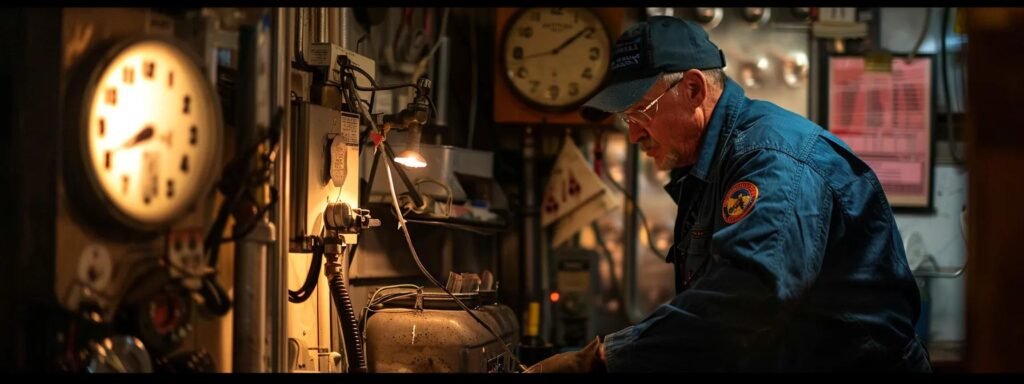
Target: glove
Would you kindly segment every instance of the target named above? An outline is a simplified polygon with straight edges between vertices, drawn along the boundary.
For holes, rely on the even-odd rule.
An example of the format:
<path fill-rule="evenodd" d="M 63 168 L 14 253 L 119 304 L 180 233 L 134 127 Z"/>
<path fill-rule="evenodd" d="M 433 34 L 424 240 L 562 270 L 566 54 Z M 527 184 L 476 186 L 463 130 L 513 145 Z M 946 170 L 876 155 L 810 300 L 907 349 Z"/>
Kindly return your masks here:
<path fill-rule="evenodd" d="M 600 338 L 595 337 L 595 339 L 581 350 L 561 353 L 548 358 L 528 368 L 526 373 L 602 373 L 607 372 L 602 358 L 598 355 L 602 344 Z"/>

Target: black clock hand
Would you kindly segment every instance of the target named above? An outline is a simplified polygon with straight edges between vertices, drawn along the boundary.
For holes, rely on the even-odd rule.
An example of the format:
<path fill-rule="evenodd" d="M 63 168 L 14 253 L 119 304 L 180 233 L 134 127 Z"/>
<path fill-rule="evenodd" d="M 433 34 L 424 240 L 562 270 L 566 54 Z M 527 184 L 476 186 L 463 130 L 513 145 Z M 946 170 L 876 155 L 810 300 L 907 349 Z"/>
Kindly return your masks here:
<path fill-rule="evenodd" d="M 541 56 L 547 55 L 554 54 L 557 52 L 553 50 L 549 50 L 551 51 L 546 51 L 533 54 L 523 57 L 523 59 L 526 59 Z"/>
<path fill-rule="evenodd" d="M 563 49 L 583 35 L 589 31 L 593 31 L 593 27 L 587 27 L 574 35 L 557 47 L 551 50 L 537 53 L 525 56 L 523 59 L 559 53 Z"/>
<path fill-rule="evenodd" d="M 593 27 L 587 27 L 574 35 L 567 40 L 558 47 L 553 50 L 553 53 L 557 54 L 558 52 L 566 47 L 583 35 L 589 31 L 593 31 Z"/>
<path fill-rule="evenodd" d="M 148 126 L 140 131 L 132 138 L 125 142 L 122 146 L 122 148 L 129 148 L 152 138 L 154 134 L 153 126 Z"/>

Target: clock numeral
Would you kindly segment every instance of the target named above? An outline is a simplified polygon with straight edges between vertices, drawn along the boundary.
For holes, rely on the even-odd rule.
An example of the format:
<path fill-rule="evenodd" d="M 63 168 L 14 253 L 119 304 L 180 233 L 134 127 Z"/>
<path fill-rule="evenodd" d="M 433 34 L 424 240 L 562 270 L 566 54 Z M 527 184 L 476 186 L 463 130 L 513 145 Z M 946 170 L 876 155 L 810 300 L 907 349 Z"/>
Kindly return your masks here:
<path fill-rule="evenodd" d="M 539 81 L 533 80 L 530 81 L 531 87 L 530 92 L 532 93 L 536 92 L 537 89 L 539 85 Z"/>
<path fill-rule="evenodd" d="M 117 88 L 110 88 L 106 91 L 105 96 L 105 100 L 108 104 L 116 106 L 117 102 Z"/>
<path fill-rule="evenodd" d="M 180 169 L 183 173 L 187 173 L 189 168 L 188 156 L 187 155 L 183 155 L 180 165 Z"/>
<path fill-rule="evenodd" d="M 98 120 L 99 134 L 101 137 L 105 135 L 105 119 L 101 118 Z"/>
<path fill-rule="evenodd" d="M 597 47 L 592 47 L 590 50 L 590 54 L 589 58 L 593 61 L 596 61 L 600 56 L 600 49 Z"/>
<path fill-rule="evenodd" d="M 579 90 L 578 85 L 576 82 L 571 82 L 569 83 L 568 94 L 570 96 L 576 96 L 579 94 Z"/>
<path fill-rule="evenodd" d="M 582 76 L 582 77 L 587 79 L 591 79 L 593 78 L 593 74 L 592 73 L 591 68 L 587 68 L 583 71 Z"/>
<path fill-rule="evenodd" d="M 517 46 L 513 48 L 513 58 L 517 60 L 521 60 L 523 57 L 523 51 L 522 47 L 518 46 Z"/>
<path fill-rule="evenodd" d="M 129 187 L 129 183 L 130 179 L 128 175 L 122 175 L 122 194 L 125 195 L 128 193 Z"/>
<path fill-rule="evenodd" d="M 152 79 L 154 78 L 155 70 L 155 63 L 152 61 L 148 61 L 144 63 L 144 74 L 147 79 Z"/>
<path fill-rule="evenodd" d="M 190 136 L 189 141 L 191 145 L 196 145 L 197 141 L 197 127 L 194 125 L 190 127 Z"/>
<path fill-rule="evenodd" d="M 557 85 L 553 85 L 548 88 L 546 95 L 548 99 L 554 100 L 558 98 L 559 90 L 559 89 Z"/>
<path fill-rule="evenodd" d="M 174 185 L 173 180 L 169 179 L 168 178 L 166 187 L 167 191 L 166 196 L 167 194 L 167 198 L 169 198 L 173 197 L 174 193 Z"/>
<path fill-rule="evenodd" d="M 124 67 L 123 72 L 123 82 L 126 84 L 133 84 L 134 80 L 134 68 L 130 67 Z"/>
<path fill-rule="evenodd" d="M 183 113 L 187 115 L 190 111 L 190 98 L 189 96 L 185 96 L 183 100 Z"/>
<path fill-rule="evenodd" d="M 554 15 L 562 15 L 563 13 L 563 8 L 552 8 L 551 10 L 551 14 Z"/>
<path fill-rule="evenodd" d="M 104 162 L 106 170 L 110 170 L 111 166 L 111 161 L 112 155 L 110 151 L 109 150 L 105 152 L 105 162 Z"/>
<path fill-rule="evenodd" d="M 174 75 L 173 71 L 172 71 L 168 73 L 168 87 L 173 87 L 174 81 Z"/>
<path fill-rule="evenodd" d="M 532 37 L 533 33 L 533 31 L 532 27 L 528 26 L 527 27 L 523 27 L 519 28 L 519 34 L 521 37 L 528 38 Z"/>
<path fill-rule="evenodd" d="M 524 78 L 526 77 L 528 73 L 526 68 L 524 67 L 519 67 L 516 74 L 518 75 L 516 76 L 520 78 Z"/>
<path fill-rule="evenodd" d="M 534 21 L 540 21 L 541 17 L 540 12 L 533 12 L 532 11 L 531 16 Z"/>

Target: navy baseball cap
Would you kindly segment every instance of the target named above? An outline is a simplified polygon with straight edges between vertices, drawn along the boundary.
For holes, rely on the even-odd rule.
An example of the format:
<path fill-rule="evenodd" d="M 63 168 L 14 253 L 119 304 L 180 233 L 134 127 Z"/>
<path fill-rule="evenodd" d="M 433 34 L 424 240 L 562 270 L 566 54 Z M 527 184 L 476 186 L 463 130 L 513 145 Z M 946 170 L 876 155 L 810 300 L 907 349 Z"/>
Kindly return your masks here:
<path fill-rule="evenodd" d="M 674 17 L 664 16 L 653 16 L 646 21 L 637 24 L 627 30 L 619 37 L 614 46 L 608 83 L 602 90 L 583 105 L 581 115 L 586 119 L 592 121 L 600 121 L 612 113 L 623 112 L 645 95 L 656 82 L 662 73 L 686 71 L 692 69 L 706 69 L 723 68 L 725 64 L 724 54 L 709 38 L 705 30 L 695 23 Z"/>

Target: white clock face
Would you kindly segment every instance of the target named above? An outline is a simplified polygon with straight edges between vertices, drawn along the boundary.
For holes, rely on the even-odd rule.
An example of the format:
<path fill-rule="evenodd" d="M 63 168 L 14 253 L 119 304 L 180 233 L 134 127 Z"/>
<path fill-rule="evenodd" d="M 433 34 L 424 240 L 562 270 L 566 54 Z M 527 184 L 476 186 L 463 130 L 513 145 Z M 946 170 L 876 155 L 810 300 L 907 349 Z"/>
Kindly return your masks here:
<path fill-rule="evenodd" d="M 86 109 L 88 113 L 86 143 L 93 173 L 104 195 L 123 213 L 133 220 L 146 224 L 163 224 L 186 211 L 209 186 L 218 160 L 221 136 L 220 112 L 210 85 L 189 56 L 170 43 L 158 40 L 146 40 L 131 45 L 117 54 L 101 72 Z"/>
<path fill-rule="evenodd" d="M 608 70 L 610 44 L 607 30 L 597 15 L 587 8 L 531 8 L 523 11 L 510 21 L 504 43 L 503 61 L 506 75 L 514 89 L 529 101 L 540 106 L 556 108 L 574 106 L 586 101 L 600 86 Z"/>

